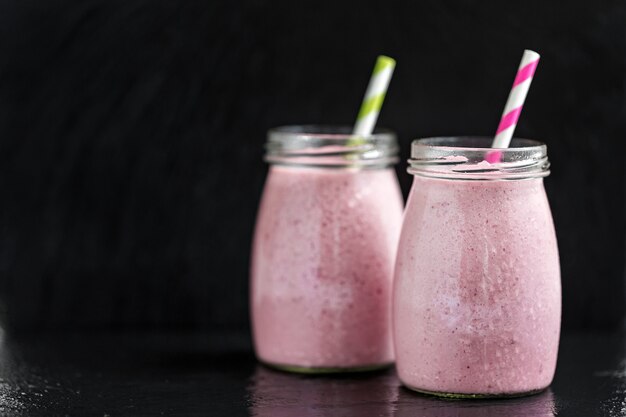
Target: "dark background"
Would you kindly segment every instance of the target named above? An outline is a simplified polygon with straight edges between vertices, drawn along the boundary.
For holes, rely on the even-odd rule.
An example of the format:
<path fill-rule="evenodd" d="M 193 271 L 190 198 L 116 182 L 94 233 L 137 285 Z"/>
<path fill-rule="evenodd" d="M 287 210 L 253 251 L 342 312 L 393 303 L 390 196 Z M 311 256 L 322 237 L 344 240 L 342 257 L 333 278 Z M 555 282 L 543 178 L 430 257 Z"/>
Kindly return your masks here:
<path fill-rule="evenodd" d="M 65 329 L 248 329 L 247 278 L 250 241 L 266 168 L 262 158 L 266 129 L 277 125 L 311 123 L 352 124 L 377 54 L 385 53 L 399 61 L 379 123 L 398 131 L 404 161 L 412 138 L 433 135 L 493 135 L 524 47 L 543 54 L 516 135 L 546 141 L 554 172 L 546 181 L 561 250 L 565 329 L 611 328 L 623 322 L 626 291 L 624 276 L 624 141 L 626 137 L 626 3 L 622 1 L 500 2 L 433 0 L 405 2 L 321 1 L 270 1 L 0 0 L 0 297 L 4 326 L 18 330 Z M 406 196 L 411 180 L 402 161 L 397 170 Z"/>

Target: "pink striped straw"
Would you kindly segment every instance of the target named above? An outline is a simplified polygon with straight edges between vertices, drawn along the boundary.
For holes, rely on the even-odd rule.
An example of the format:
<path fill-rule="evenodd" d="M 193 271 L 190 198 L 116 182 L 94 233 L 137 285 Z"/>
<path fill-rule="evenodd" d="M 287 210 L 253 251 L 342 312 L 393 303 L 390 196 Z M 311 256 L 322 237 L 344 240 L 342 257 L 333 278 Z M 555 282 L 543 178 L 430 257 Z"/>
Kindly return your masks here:
<path fill-rule="evenodd" d="M 529 50 L 525 50 L 509 96 L 507 101 L 494 139 L 491 148 L 507 148 L 511 141 L 529 89 L 540 57 L 539 53 Z M 500 151 L 490 151 L 485 158 L 486 162 L 495 163 L 500 162 L 502 154 Z"/>

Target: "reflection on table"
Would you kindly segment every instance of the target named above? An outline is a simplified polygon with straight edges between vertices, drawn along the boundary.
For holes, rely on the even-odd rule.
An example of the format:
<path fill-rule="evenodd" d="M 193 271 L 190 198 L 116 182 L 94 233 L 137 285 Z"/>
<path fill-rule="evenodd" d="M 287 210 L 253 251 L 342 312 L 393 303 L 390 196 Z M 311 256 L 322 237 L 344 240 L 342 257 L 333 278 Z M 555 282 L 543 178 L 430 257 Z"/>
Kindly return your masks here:
<path fill-rule="evenodd" d="M 415 393 L 400 386 L 399 390 L 394 417 L 414 417 L 419 409 L 419 417 L 554 417 L 557 412 L 553 393 L 550 389 L 538 394 L 520 398 L 473 400 L 444 400 Z"/>
<path fill-rule="evenodd" d="M 361 417 L 371 416 L 390 417 L 394 415 L 394 406 L 398 391 L 398 380 L 392 371 L 362 374 L 323 376 L 296 375 L 275 371 L 258 365 L 249 385 L 249 410 L 252 417 L 312 417 L 316 416 Z"/>

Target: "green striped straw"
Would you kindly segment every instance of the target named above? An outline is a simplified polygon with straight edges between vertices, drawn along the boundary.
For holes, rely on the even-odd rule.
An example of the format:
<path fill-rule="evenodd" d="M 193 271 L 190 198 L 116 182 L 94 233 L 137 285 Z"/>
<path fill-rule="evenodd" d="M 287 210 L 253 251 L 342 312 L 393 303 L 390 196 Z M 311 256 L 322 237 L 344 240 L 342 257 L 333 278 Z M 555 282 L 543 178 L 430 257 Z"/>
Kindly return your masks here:
<path fill-rule="evenodd" d="M 395 59 L 382 55 L 378 57 L 356 121 L 353 132 L 355 139 L 357 145 L 360 142 L 358 138 L 368 137 L 372 134 L 385 98 L 385 97 L 396 63 Z"/>

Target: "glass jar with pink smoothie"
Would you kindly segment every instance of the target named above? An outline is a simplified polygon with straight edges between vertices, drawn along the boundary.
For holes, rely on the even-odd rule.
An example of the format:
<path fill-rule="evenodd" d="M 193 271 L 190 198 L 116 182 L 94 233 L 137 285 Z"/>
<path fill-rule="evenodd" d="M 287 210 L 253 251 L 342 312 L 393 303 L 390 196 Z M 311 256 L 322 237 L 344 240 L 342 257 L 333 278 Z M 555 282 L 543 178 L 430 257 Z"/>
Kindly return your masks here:
<path fill-rule="evenodd" d="M 372 369 L 390 365 L 394 360 L 391 330 L 391 299 L 393 268 L 401 223 L 403 201 L 393 166 L 397 161 L 397 146 L 395 136 L 389 132 L 376 133 L 366 138 L 353 138 L 349 129 L 315 126 L 291 126 L 270 130 L 268 137 L 266 158 L 270 166 L 259 209 L 252 251 L 251 274 L 251 309 L 253 336 L 256 354 L 263 363 L 286 370 L 304 372 L 335 372 Z"/>
<path fill-rule="evenodd" d="M 553 222 L 542 179 L 549 174 L 546 146 L 537 141 L 514 139 L 510 148 L 499 150 L 498 162 L 491 164 L 485 161 L 492 138 L 459 137 L 422 139 L 413 142 L 409 171 L 415 177 L 407 203 L 395 270 L 393 321 L 397 371 L 400 379 L 407 387 L 421 392 L 451 397 L 519 396 L 540 391 L 548 387 L 554 376 L 560 332 L 561 296 L 559 257 Z"/>

